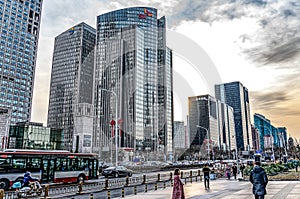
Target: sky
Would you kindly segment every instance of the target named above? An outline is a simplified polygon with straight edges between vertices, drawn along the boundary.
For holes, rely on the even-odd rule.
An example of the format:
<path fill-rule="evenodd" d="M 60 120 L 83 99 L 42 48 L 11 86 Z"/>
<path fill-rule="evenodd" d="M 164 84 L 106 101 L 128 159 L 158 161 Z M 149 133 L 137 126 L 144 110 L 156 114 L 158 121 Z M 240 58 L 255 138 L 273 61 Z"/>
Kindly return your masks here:
<path fill-rule="evenodd" d="M 286 127 L 289 135 L 300 139 L 300 90 L 300 69 L 299 65 L 300 59 L 299 53 L 300 47 L 300 2 L 296 0 L 163 0 L 137 0 L 133 1 L 115 0 L 44 0 L 43 5 L 34 90 L 32 115 L 31 120 L 35 122 L 42 122 L 46 126 L 53 47 L 55 37 L 77 24 L 84 22 L 96 28 L 96 16 L 110 11 L 127 7 L 140 6 L 150 6 L 158 9 L 158 16 L 167 16 L 167 45 L 172 48 L 174 55 L 173 65 L 174 73 L 174 91 L 175 121 L 186 121 L 188 96 L 208 94 L 215 96 L 211 88 L 213 82 L 218 83 L 225 83 L 239 80 L 249 91 L 251 114 L 251 118 L 253 122 L 253 113 L 259 113 L 268 118 L 275 127 Z M 199 55 L 199 59 L 192 58 L 193 53 Z M 181 42 L 182 47 L 177 44 Z"/>

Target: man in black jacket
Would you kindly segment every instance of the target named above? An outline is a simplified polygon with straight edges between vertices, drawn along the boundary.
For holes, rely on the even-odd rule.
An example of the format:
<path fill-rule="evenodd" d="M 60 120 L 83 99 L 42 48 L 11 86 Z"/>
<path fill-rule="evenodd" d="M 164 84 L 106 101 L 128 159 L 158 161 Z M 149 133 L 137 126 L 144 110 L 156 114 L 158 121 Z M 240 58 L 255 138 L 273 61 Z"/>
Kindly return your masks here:
<path fill-rule="evenodd" d="M 267 174 L 266 174 L 265 170 L 261 167 L 260 166 L 260 162 L 255 162 L 255 165 L 253 169 L 250 174 L 250 181 L 253 185 L 253 194 L 255 195 L 255 199 L 264 199 L 264 197 L 266 193 L 266 186 L 268 182 Z"/>
<path fill-rule="evenodd" d="M 209 189 L 210 188 L 209 185 L 210 171 L 211 171 L 207 164 L 206 163 L 202 170 L 204 174 L 204 183 L 205 189 Z"/>

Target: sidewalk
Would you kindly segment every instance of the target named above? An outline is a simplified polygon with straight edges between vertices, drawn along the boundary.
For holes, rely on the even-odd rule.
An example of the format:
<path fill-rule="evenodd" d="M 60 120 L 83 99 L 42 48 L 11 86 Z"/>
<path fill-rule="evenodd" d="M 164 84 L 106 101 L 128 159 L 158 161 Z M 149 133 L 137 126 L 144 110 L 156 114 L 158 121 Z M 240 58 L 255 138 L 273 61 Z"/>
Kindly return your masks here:
<path fill-rule="evenodd" d="M 205 190 L 204 187 L 203 182 L 195 182 L 184 185 L 186 199 L 241 199 L 248 199 L 254 198 L 252 194 L 252 186 L 249 181 L 245 181 L 229 180 L 222 179 L 220 180 L 211 180 L 210 190 Z M 267 186 L 267 194 L 264 199 L 300 199 L 300 183 L 297 181 L 270 181 Z M 169 187 L 165 189 L 160 189 L 156 191 L 151 191 L 147 193 L 139 193 L 134 196 L 126 196 L 126 198 L 131 199 L 170 199 L 172 196 L 172 189 L 173 188 Z"/>

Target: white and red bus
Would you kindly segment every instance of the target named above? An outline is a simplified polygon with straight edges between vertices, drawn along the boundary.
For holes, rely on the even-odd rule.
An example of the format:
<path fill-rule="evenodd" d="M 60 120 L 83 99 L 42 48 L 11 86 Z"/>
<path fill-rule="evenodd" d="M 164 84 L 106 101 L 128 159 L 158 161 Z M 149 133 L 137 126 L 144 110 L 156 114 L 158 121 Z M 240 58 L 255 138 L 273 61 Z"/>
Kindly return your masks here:
<path fill-rule="evenodd" d="M 85 180 L 98 178 L 98 161 L 97 154 L 89 153 L 72 153 L 68 151 L 58 150 L 37 150 L 10 149 L 0 152 L 0 189 L 8 190 L 15 181 L 23 181 L 23 177 L 26 171 L 31 172 L 32 176 L 40 179 L 41 183 L 69 183 L 83 181 Z"/>

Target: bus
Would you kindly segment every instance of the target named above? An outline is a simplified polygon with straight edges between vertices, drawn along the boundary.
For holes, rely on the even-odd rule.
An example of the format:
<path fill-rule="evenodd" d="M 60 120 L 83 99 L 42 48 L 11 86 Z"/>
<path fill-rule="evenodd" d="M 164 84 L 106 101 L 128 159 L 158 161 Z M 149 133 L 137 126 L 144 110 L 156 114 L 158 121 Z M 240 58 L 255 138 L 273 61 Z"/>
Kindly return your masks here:
<path fill-rule="evenodd" d="M 18 181 L 23 182 L 23 177 L 26 171 L 30 171 L 33 177 L 39 178 L 41 183 L 73 183 L 98 178 L 98 158 L 97 154 L 91 153 L 72 153 L 68 151 L 60 150 L 37 150 L 15 149 L 10 149 L 0 152 L 0 189 L 8 190 L 14 182 Z"/>

